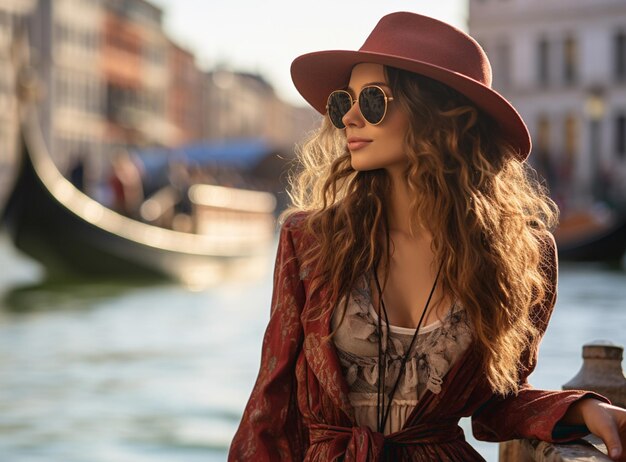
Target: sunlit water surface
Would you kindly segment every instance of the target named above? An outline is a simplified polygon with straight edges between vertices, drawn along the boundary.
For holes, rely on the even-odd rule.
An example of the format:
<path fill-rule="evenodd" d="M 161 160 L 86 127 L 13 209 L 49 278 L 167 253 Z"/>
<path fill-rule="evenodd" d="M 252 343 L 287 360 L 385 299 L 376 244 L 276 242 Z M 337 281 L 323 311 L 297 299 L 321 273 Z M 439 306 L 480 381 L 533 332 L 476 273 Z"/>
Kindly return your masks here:
<path fill-rule="evenodd" d="M 54 286 L 40 283 L 41 271 L 35 264 L 16 254 L 5 237 L 0 235 L 0 440 L 0 460 L 10 462 L 94 462 L 223 461 L 258 370 L 261 340 L 268 318 L 275 247 L 268 251 L 266 275 L 258 280 L 242 282 L 233 281 L 199 292 L 169 284 L 137 287 L 110 283 Z M 576 374 L 581 364 L 581 346 L 590 340 L 605 339 L 624 346 L 626 342 L 626 272 L 610 271 L 598 265 L 575 266 L 562 264 L 557 307 L 542 345 L 539 364 L 530 381 L 538 388 L 558 388 Z M 462 422 L 468 439 L 488 461 L 497 461 L 497 445 L 473 441 L 469 421 Z"/>

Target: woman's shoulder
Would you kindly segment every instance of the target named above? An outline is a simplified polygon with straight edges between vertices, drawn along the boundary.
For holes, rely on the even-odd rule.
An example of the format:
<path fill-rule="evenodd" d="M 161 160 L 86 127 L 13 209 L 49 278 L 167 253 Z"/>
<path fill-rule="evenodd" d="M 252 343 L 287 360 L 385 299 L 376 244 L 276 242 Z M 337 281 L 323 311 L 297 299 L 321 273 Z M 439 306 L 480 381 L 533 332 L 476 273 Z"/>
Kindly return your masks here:
<path fill-rule="evenodd" d="M 307 218 L 311 215 L 311 211 L 296 210 L 292 212 L 287 212 L 285 216 L 281 217 L 280 232 L 281 236 L 288 236 L 293 243 L 296 253 L 298 254 L 313 244 L 314 237 L 307 227 Z"/>
<path fill-rule="evenodd" d="M 307 253 L 315 244 L 313 235 L 307 229 L 307 219 L 312 212 L 308 211 L 297 210 L 292 212 L 288 212 L 281 216 L 280 234 L 279 247 L 287 245 L 291 249 L 292 255 L 298 262 L 300 279 L 305 279 L 309 273 L 309 265 L 304 264 Z"/>
<path fill-rule="evenodd" d="M 305 224 L 307 217 L 313 212 L 302 210 L 289 211 L 282 219 L 281 229 L 287 229 L 292 232 L 296 232 L 301 231 Z"/>

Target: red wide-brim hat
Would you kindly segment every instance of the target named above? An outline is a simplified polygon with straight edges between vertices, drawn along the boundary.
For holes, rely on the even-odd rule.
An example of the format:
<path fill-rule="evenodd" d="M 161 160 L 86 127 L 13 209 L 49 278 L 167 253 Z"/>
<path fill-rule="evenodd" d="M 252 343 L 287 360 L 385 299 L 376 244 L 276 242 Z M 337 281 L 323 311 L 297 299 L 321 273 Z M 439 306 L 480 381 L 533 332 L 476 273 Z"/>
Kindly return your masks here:
<path fill-rule="evenodd" d="M 531 149 L 531 140 L 529 132 L 522 118 L 509 101 L 492 88 L 492 73 L 488 57 L 477 41 L 464 32 L 448 24 L 426 16 L 407 12 L 397 12 L 385 16 L 380 20 L 359 51 L 335 50 L 308 53 L 296 58 L 291 65 L 291 76 L 297 90 L 320 114 L 325 114 L 327 99 L 332 91 L 347 87 L 353 67 L 359 63 L 376 63 L 417 73 L 442 82 L 470 99 L 477 107 L 496 121 L 504 138 L 514 147 L 520 160 L 525 160 Z"/>

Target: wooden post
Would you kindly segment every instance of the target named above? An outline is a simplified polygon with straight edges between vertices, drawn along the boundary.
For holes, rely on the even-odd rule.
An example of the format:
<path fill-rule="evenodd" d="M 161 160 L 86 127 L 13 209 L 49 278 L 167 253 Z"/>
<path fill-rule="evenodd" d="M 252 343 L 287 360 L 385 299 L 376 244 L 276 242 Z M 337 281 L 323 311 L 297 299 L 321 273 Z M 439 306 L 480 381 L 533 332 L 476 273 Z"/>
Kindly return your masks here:
<path fill-rule="evenodd" d="M 614 345 L 610 342 L 597 341 L 583 346 L 583 364 L 577 375 L 563 386 L 564 390 L 578 389 L 594 391 L 607 397 L 615 406 L 626 407 L 626 378 L 622 370 L 621 364 L 623 357 L 623 347 Z"/>
<path fill-rule="evenodd" d="M 499 462 L 533 462 L 533 460 L 524 446 L 524 440 L 509 440 L 511 441 L 506 441 L 499 444 Z"/>

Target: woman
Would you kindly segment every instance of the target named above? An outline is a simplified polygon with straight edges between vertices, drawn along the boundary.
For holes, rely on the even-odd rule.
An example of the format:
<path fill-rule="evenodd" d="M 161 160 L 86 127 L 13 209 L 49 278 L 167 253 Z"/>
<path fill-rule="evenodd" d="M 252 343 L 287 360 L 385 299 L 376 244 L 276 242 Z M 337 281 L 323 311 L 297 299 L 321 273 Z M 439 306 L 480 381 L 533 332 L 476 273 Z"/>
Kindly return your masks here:
<path fill-rule="evenodd" d="M 495 442 L 519 437 L 568 442 L 592 431 L 605 440 L 616 461 L 622 454 L 626 413 L 595 393 L 580 391 L 546 391 L 533 389 L 525 380 L 535 367 L 539 340 L 546 328 L 556 297 L 557 269 L 555 244 L 550 232 L 558 213 L 524 162 L 530 150 L 530 138 L 524 122 L 510 104 L 491 88 L 490 65 L 481 47 L 468 35 L 440 21 L 412 13 L 396 13 L 383 17 L 360 50 L 310 53 L 294 60 L 291 73 L 298 91 L 325 117 L 321 129 L 302 147 L 302 170 L 294 180 L 291 195 L 294 202 L 281 229 L 275 272 L 270 321 L 264 339 L 260 372 L 229 452 L 230 461 L 333 461 L 420 460 L 473 461 L 484 460 L 466 441 L 457 423 L 461 417 L 472 416 L 475 437 Z"/>

